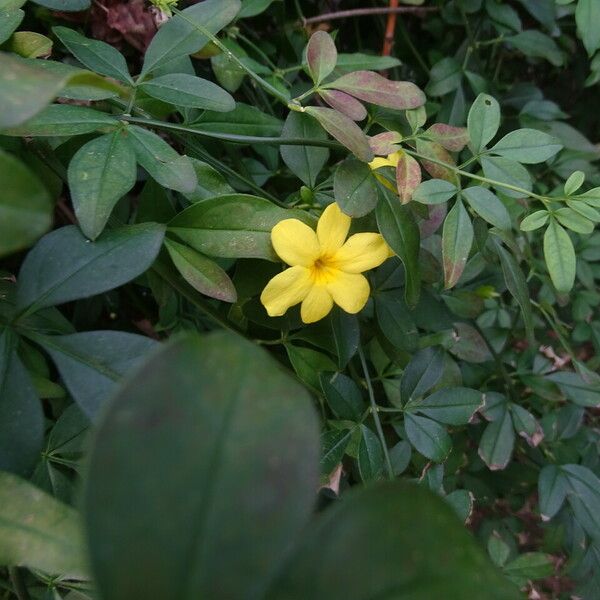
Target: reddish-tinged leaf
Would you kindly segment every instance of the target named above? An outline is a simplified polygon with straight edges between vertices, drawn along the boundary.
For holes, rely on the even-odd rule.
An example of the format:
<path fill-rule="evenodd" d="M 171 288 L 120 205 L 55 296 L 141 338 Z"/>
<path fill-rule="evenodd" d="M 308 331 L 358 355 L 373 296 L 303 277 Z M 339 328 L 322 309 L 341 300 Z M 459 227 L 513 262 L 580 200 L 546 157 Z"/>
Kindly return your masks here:
<path fill-rule="evenodd" d="M 334 109 L 344 114 L 354 121 L 360 121 L 367 117 L 367 113 L 366 108 L 357 100 L 344 92 L 337 90 L 323 90 L 318 93 L 322 99 Z"/>
<path fill-rule="evenodd" d="M 396 178 L 399 196 L 402 204 L 407 204 L 411 200 L 413 192 L 422 181 L 421 169 L 417 161 L 411 156 L 403 152 L 397 165 L 396 172 Z"/>
<path fill-rule="evenodd" d="M 385 107 L 401 110 L 413 109 L 422 106 L 426 99 L 423 91 L 414 84 L 410 82 L 391 81 L 372 71 L 361 70 L 347 74 L 330 83 L 325 87 L 341 90 L 361 100 Z"/>
<path fill-rule="evenodd" d="M 375 158 L 369 146 L 368 139 L 361 129 L 350 119 L 343 114 L 333 109 L 318 107 L 306 107 L 305 112 L 316 119 L 326 131 L 351 151 L 360 160 L 364 162 L 369 162 Z"/>
<path fill-rule="evenodd" d="M 368 138 L 371 149 L 375 155 L 386 156 L 399 150 L 402 148 L 398 145 L 402 140 L 402 135 L 397 132 L 389 131 L 391 132 L 384 132 Z"/>
<path fill-rule="evenodd" d="M 422 155 L 450 165 L 455 166 L 455 162 L 451 155 L 438 143 L 417 139 L 417 152 Z M 456 185 L 458 182 L 455 172 L 451 169 L 432 161 L 422 159 L 421 163 L 423 167 L 430 174 L 432 178 L 443 179 Z"/>
<path fill-rule="evenodd" d="M 469 136 L 467 128 L 457 127 L 440 123 L 436 123 L 429 128 L 426 133 L 432 141 L 436 142 L 451 152 L 459 152 L 469 143 Z"/>
<path fill-rule="evenodd" d="M 443 223 L 448 211 L 447 203 L 428 206 L 429 215 L 428 219 L 419 221 L 419 226 L 421 234 L 421 239 L 424 239 L 430 236 L 437 231 L 441 224 Z"/>
<path fill-rule="evenodd" d="M 464 270 L 472 245 L 474 234 L 473 227 L 469 216 L 461 200 L 458 200 L 445 218 L 442 236 L 442 250 L 445 285 L 446 290 L 454 287 L 460 278 Z"/>
<path fill-rule="evenodd" d="M 309 70 L 314 82 L 318 84 L 330 74 L 336 66 L 337 60 L 337 51 L 334 43 L 331 37 L 327 32 L 321 30 L 314 33 L 309 40 L 306 51 L 306 57 Z"/>

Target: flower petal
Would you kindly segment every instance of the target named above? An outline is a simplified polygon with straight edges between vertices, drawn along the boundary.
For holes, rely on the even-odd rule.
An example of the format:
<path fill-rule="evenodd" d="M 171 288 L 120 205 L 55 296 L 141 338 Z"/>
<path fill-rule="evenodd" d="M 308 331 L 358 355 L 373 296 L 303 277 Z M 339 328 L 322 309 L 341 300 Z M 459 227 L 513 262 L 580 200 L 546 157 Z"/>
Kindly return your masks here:
<path fill-rule="evenodd" d="M 269 316 L 281 316 L 291 307 L 301 302 L 308 294 L 312 288 L 313 284 L 309 269 L 301 266 L 295 266 L 285 270 L 272 278 L 262 292 L 260 299 L 262 303 L 265 307 Z"/>
<path fill-rule="evenodd" d="M 334 280 L 327 284 L 327 289 L 333 298 L 333 301 L 345 311 L 352 314 L 359 312 L 366 305 L 370 292 L 370 287 L 366 277 L 360 274 L 348 273 L 340 271 L 338 276 Z"/>
<path fill-rule="evenodd" d="M 324 211 L 318 222 L 317 229 L 317 235 L 321 248 L 321 254 L 332 254 L 338 250 L 344 243 L 349 231 L 351 222 L 351 218 L 343 213 L 335 201 L 327 207 Z"/>
<path fill-rule="evenodd" d="M 331 266 L 349 273 L 359 273 L 376 267 L 383 263 L 389 256 L 389 248 L 381 235 L 376 233 L 359 233 L 350 237 L 347 241 L 335 254 L 331 260 Z"/>
<path fill-rule="evenodd" d="M 302 303 L 301 308 L 301 318 L 304 323 L 313 323 L 322 319 L 330 312 L 333 307 L 333 300 L 331 295 L 325 286 L 314 285 Z"/>
<path fill-rule="evenodd" d="M 368 163 L 370 168 L 374 170 L 384 167 L 391 167 L 395 168 L 399 161 L 402 154 L 402 150 L 388 155 L 386 158 L 381 157 L 377 157 L 372 161 Z"/>
<path fill-rule="evenodd" d="M 273 228 L 271 234 L 271 241 L 276 253 L 283 261 L 292 266 L 297 266 L 310 267 L 320 255 L 320 248 L 316 234 L 309 226 L 297 219 L 285 219 L 276 224 Z"/>

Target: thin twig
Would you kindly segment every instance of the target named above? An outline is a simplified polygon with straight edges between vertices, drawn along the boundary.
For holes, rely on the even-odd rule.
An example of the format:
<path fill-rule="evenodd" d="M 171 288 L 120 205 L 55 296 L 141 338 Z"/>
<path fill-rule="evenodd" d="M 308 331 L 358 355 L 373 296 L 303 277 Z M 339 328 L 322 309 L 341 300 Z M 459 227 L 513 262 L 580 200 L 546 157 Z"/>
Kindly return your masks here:
<path fill-rule="evenodd" d="M 382 51 L 382 56 L 390 56 L 394 45 L 397 16 L 397 12 L 390 12 L 388 14 Z M 397 8 L 400 0 L 390 0 L 389 7 L 392 8 Z"/>
<path fill-rule="evenodd" d="M 395 13 L 413 14 L 417 16 L 423 16 L 428 13 L 438 11 L 438 7 L 396 7 L 391 6 L 387 7 L 359 8 L 327 13 L 312 17 L 303 19 L 302 23 L 304 26 L 315 23 L 332 20 L 364 16 Z"/>

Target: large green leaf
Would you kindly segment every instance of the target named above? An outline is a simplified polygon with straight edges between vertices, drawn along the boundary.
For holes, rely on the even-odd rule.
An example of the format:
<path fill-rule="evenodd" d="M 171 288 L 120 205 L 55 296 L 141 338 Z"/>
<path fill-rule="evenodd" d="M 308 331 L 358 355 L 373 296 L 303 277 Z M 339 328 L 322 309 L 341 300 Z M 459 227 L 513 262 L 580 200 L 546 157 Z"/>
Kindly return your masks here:
<path fill-rule="evenodd" d="M 445 501 L 423 487 L 404 483 L 384 483 L 349 493 L 330 510 L 326 512 L 301 541 L 297 551 L 290 556 L 287 566 L 266 596 L 268 600 L 297 600 L 318 599 L 339 600 L 391 599 L 396 600 L 429 600 L 440 598 L 447 600 L 471 600 L 475 589 L 478 600 L 512 600 L 519 597 L 519 593 L 488 560 L 476 542 L 462 525 Z"/>
<path fill-rule="evenodd" d="M 600 14 L 598 10 L 598 6 L 595 0 L 578 0 L 575 14 L 578 33 L 590 57 L 600 48 Z"/>
<path fill-rule="evenodd" d="M 502 416 L 488 424 L 481 437 L 478 451 L 481 458 L 492 471 L 505 469 L 509 462 L 514 448 L 515 436 L 511 417 L 509 409 L 505 408 Z"/>
<path fill-rule="evenodd" d="M 490 150 L 491 153 L 496 154 L 508 159 L 527 164 L 534 164 L 546 161 L 562 149 L 562 145 L 558 139 L 544 132 L 533 129 L 518 129 L 507 134 L 496 143 Z"/>
<path fill-rule="evenodd" d="M 562 293 L 568 293 L 571 289 L 574 282 L 576 270 L 576 257 L 573 244 L 568 234 L 565 230 L 556 220 L 552 219 L 544 235 L 543 245 L 545 261 L 552 281 L 557 290 Z"/>
<path fill-rule="evenodd" d="M 456 425 L 460 425 L 467 424 L 472 418 L 477 410 L 483 406 L 483 396 L 481 392 L 473 389 L 461 387 L 448 387 L 437 391 L 424 399 L 411 402 L 406 405 L 406 411 L 418 412 L 437 421 L 447 424 Z"/>
<path fill-rule="evenodd" d="M 75 57 L 84 65 L 91 70 L 96 72 L 122 81 L 129 84 L 133 85 L 133 80 L 130 75 L 125 58 L 121 53 L 112 46 L 104 42 L 87 38 L 74 30 L 63 27 L 54 27 L 52 31 Z"/>
<path fill-rule="evenodd" d="M 23 475 L 29 475 L 39 459 L 44 437 L 44 417 L 43 410 L 30 376 L 16 353 L 18 339 L 9 329 L 0 332 L 0 470 L 8 471 Z"/>
<path fill-rule="evenodd" d="M 53 204 L 49 194 L 35 174 L 21 161 L 0 149 L 0 180 L 2 184 L 2 192 L 0 196 L 0 256 L 8 254 L 29 246 L 50 228 L 52 221 Z"/>
<path fill-rule="evenodd" d="M 235 107 L 235 101 L 229 93 L 211 81 L 187 74 L 175 73 L 164 75 L 142 83 L 140 87 L 149 95 L 168 103 L 176 106 L 198 108 L 221 112 L 231 112 Z"/>
<path fill-rule="evenodd" d="M 272 228 L 281 220 L 289 218 L 297 218 L 310 222 L 310 218 L 304 211 L 283 209 L 262 198 L 244 194 L 230 194 L 197 203 L 177 215 L 169 224 L 169 230 L 200 252 L 212 256 L 235 258 L 252 257 L 277 260 L 270 240 Z"/>
<path fill-rule="evenodd" d="M 442 250 L 445 286 L 446 290 L 454 287 L 460 278 L 464 270 L 472 246 L 474 234 L 471 220 L 461 200 L 459 198 L 449 212 L 444 222 L 442 237 Z"/>
<path fill-rule="evenodd" d="M 468 130 L 471 149 L 476 154 L 480 153 L 485 147 L 495 136 L 500 126 L 500 109 L 498 101 L 493 97 L 483 93 L 478 95 L 471 108 L 468 115 Z"/>
<path fill-rule="evenodd" d="M 420 268 L 419 264 L 420 236 L 419 230 L 413 215 L 407 207 L 401 205 L 396 196 L 387 190 L 383 190 L 382 196 L 377 206 L 376 215 L 378 227 L 386 242 L 403 263 L 405 271 L 405 298 L 408 305 L 413 307 L 417 304 L 420 293 Z"/>
<path fill-rule="evenodd" d="M 521 188 L 528 191 L 532 190 L 532 182 L 529 173 L 525 167 L 518 162 L 514 160 L 502 157 L 490 156 L 483 156 L 481 159 L 481 164 L 486 178 Z M 515 198 L 522 198 L 527 195 L 522 192 L 514 191 L 497 184 L 496 190 L 507 196 Z"/>
<path fill-rule="evenodd" d="M 101 594 L 114 600 L 137 598 L 219 599 L 261 597 L 264 586 L 277 569 L 309 517 L 318 475 L 318 426 L 308 393 L 262 350 L 242 339 L 222 332 L 199 338 L 194 335 L 171 344 L 147 363 L 120 391 L 99 425 L 92 453 L 84 498 L 84 510 L 93 569 Z"/>
<path fill-rule="evenodd" d="M 53 359 L 64 382 L 78 405 L 87 416 L 94 417 L 105 402 L 114 392 L 117 382 L 141 361 L 144 357 L 156 344 L 153 340 L 139 335 L 115 331 L 94 331 L 61 336 L 48 336 L 30 333 L 31 338 L 43 347 Z"/>
<path fill-rule="evenodd" d="M 481 217 L 492 225 L 502 230 L 511 230 L 511 220 L 507 209 L 500 199 L 488 189 L 480 186 L 472 186 L 462 190 L 462 195 L 474 211 Z"/>
<path fill-rule="evenodd" d="M 329 157 L 330 151 L 326 148 L 280 145 L 280 152 L 283 160 L 289 169 L 306 185 L 313 188 L 319 174 Z M 305 114 L 295 111 L 290 111 L 283 128 L 282 137 L 289 138 L 327 139 L 326 134 L 316 121 Z"/>
<path fill-rule="evenodd" d="M 240 0 L 205 0 L 205 1 L 185 9 L 181 15 L 176 15 L 167 21 L 159 30 L 152 40 L 145 54 L 142 76 L 176 58 L 194 53 L 201 49 L 209 40 L 203 33 L 196 28 L 195 24 L 200 25 L 214 35 L 231 22 L 241 8 Z"/>
<path fill-rule="evenodd" d="M 420 416 L 407 412 L 404 423 L 407 437 L 416 450 L 427 458 L 436 462 L 443 462 L 447 457 L 452 447 L 452 442 L 450 437 L 445 428 L 437 422 L 425 417 Z"/>
<path fill-rule="evenodd" d="M 134 187 L 137 173 L 135 153 L 121 130 L 99 137 L 87 143 L 80 148 L 70 162 L 68 170 L 68 178 L 72 201 L 79 224 L 84 234 L 92 240 L 96 239 L 104 228 L 116 203 L 122 197 Z"/>
<path fill-rule="evenodd" d="M 54 104 L 47 107 L 21 125 L 2 131 L 2 135 L 25 137 L 83 135 L 101 129 L 105 130 L 114 128 L 118 122 L 114 117 L 96 110 L 87 107 L 62 104 Z"/>
<path fill-rule="evenodd" d="M 12 34 L 22 21 L 25 13 L 19 8 L 0 8 L 0 44 L 2 44 L 9 39 Z"/>
<path fill-rule="evenodd" d="M 444 352 L 442 348 L 427 347 L 416 352 L 406 366 L 402 374 L 400 385 L 400 396 L 403 403 L 405 404 L 418 399 L 431 389 L 438 381 L 442 376 L 444 365 Z"/>
<path fill-rule="evenodd" d="M 128 138 L 134 149 L 138 161 L 151 177 L 163 186 L 184 193 L 190 193 L 194 191 L 197 185 L 197 177 L 190 158 L 184 155 L 180 155 L 165 141 L 155 133 L 137 126 L 129 126 L 128 131 Z"/>
<path fill-rule="evenodd" d="M 18 280 L 17 307 L 29 313 L 44 307 L 51 306 L 101 293 L 119 286 L 133 279 L 150 267 L 160 249 L 164 235 L 164 227 L 154 223 L 126 226 L 106 232 L 94 242 L 88 241 L 74 225 L 58 229 L 44 236 L 28 254 L 21 268 Z"/>
<path fill-rule="evenodd" d="M 86 575 L 86 553 L 81 530 L 80 518 L 76 510 L 64 504 L 32 485 L 28 482 L 8 473 L 0 472 L 0 565 L 9 566 L 25 566 L 52 574 L 70 577 L 81 577 Z"/>
<path fill-rule="evenodd" d="M 336 170 L 334 178 L 334 196 L 342 211 L 348 215 L 356 218 L 364 216 L 374 209 L 378 201 L 378 193 L 376 181 L 369 166 L 365 163 L 353 158 L 350 158 L 340 164 Z"/>

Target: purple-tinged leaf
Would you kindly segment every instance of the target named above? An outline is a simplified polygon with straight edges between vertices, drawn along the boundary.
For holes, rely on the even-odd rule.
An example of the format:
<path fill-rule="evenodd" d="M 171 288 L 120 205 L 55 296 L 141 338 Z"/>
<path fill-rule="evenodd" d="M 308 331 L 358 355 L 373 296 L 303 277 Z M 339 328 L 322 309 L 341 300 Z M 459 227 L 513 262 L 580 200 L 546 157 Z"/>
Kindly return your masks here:
<path fill-rule="evenodd" d="M 386 156 L 400 150 L 402 148 L 398 145 L 402 140 L 402 135 L 397 132 L 391 131 L 389 132 L 384 132 L 368 138 L 371 149 L 375 155 L 382 156 Z"/>
<path fill-rule="evenodd" d="M 316 119 L 326 131 L 347 148 L 360 160 L 364 162 L 369 162 L 375 158 L 369 146 L 368 139 L 361 129 L 350 119 L 341 113 L 332 109 L 319 107 L 306 107 L 305 112 Z"/>
<path fill-rule="evenodd" d="M 338 90 L 323 90 L 318 93 L 322 99 L 334 109 L 344 114 L 354 121 L 361 121 L 367 117 L 367 111 L 363 104 L 348 94 Z"/>
<path fill-rule="evenodd" d="M 460 200 L 455 203 L 453 207 L 449 212 L 444 223 L 442 238 L 442 250 L 445 286 L 445 289 L 449 289 L 455 286 L 463 273 L 471 248 L 474 234 L 472 224 L 469 215 L 462 202 Z"/>
<path fill-rule="evenodd" d="M 444 221 L 448 211 L 447 204 L 440 204 L 438 205 L 432 205 L 428 207 L 429 217 L 425 220 L 420 220 L 419 225 L 421 235 L 421 239 L 425 239 L 435 233 Z"/>
<path fill-rule="evenodd" d="M 457 127 L 440 123 L 436 123 L 430 127 L 426 132 L 427 136 L 433 141 L 436 142 L 442 146 L 447 150 L 453 152 L 459 152 L 469 143 L 469 136 L 467 128 Z"/>
<path fill-rule="evenodd" d="M 433 160 L 455 166 L 455 162 L 451 155 L 439 143 L 431 142 L 421 139 L 417 139 L 417 152 L 422 155 L 432 159 L 431 161 L 422 159 L 421 164 L 426 171 L 434 178 L 446 180 L 456 185 L 458 181 L 455 173 L 452 169 L 439 164 Z"/>
<path fill-rule="evenodd" d="M 421 169 L 417 161 L 411 156 L 403 152 L 396 168 L 396 180 L 400 199 L 402 204 L 407 204 L 411 200 L 413 192 L 421 182 L 422 178 Z"/>
<path fill-rule="evenodd" d="M 336 65 L 337 61 L 337 51 L 334 43 L 330 35 L 324 31 L 317 31 L 311 36 L 306 49 L 306 58 L 311 76 L 315 84 L 319 84 L 324 79 L 332 72 Z"/>
<path fill-rule="evenodd" d="M 391 81 L 372 71 L 356 71 L 343 76 L 332 82 L 327 84 L 326 87 L 341 90 L 361 100 L 385 107 L 400 110 L 405 110 L 417 108 L 423 105 L 426 99 L 425 94 L 413 82 Z"/>

